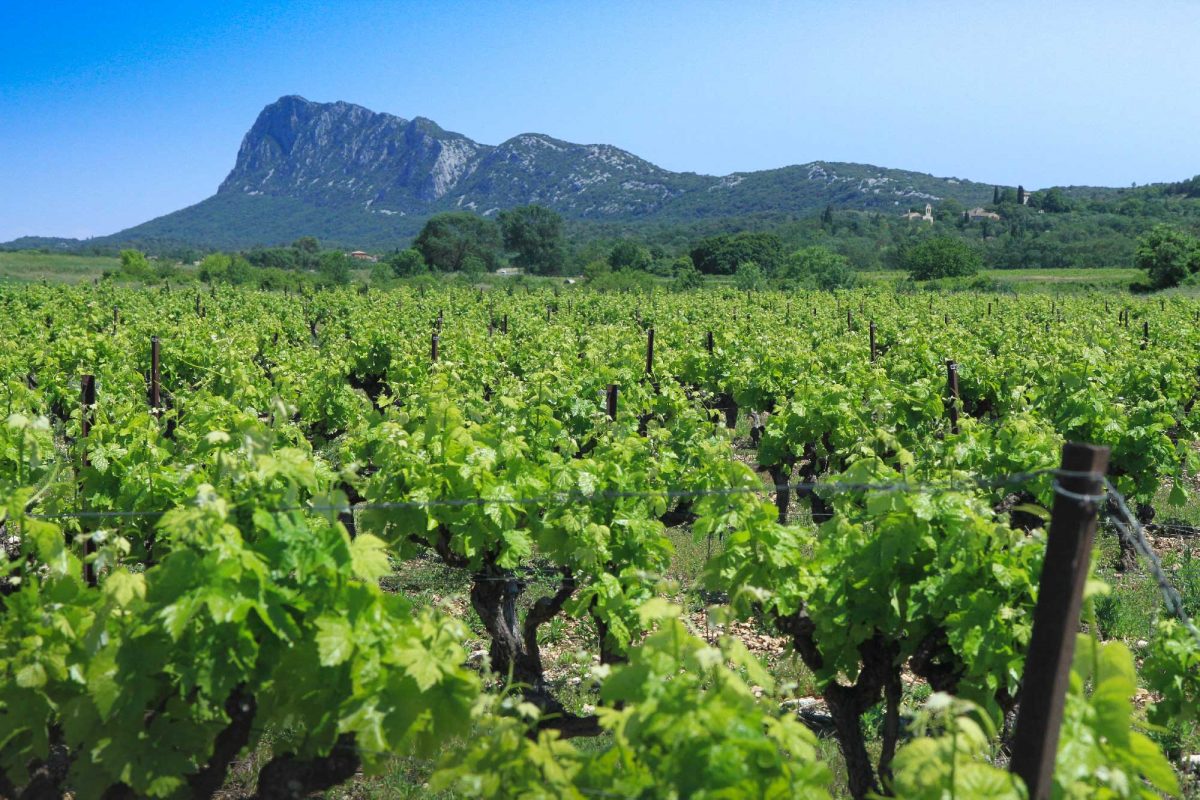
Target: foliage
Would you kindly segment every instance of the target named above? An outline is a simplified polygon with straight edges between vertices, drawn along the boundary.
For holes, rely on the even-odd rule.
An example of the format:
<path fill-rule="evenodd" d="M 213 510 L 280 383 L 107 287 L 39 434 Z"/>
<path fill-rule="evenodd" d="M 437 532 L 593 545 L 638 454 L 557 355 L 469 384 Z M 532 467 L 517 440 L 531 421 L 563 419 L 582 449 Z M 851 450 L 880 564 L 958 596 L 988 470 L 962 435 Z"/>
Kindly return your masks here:
<path fill-rule="evenodd" d="M 404 278 L 423 274 L 429 270 L 420 251 L 415 248 L 408 248 L 394 253 L 386 258 L 386 263 L 395 277 Z"/>
<path fill-rule="evenodd" d="M 671 285 L 673 289 L 679 291 L 699 288 L 703 283 L 703 278 L 688 258 L 680 258 L 675 264 L 675 274 Z"/>
<path fill-rule="evenodd" d="M 845 257 L 821 246 L 812 246 L 796 251 L 786 258 L 777 275 L 786 285 L 793 287 L 829 291 L 852 288 L 858 284 L 858 277 Z"/>
<path fill-rule="evenodd" d="M 981 257 L 974 248 L 957 239 L 940 236 L 923 240 L 906 246 L 900 254 L 900 263 L 913 280 L 927 280 L 937 278 L 974 275 L 982 265 Z"/>
<path fill-rule="evenodd" d="M 1157 225 L 1137 240 L 1133 263 L 1135 268 L 1146 271 L 1151 287 L 1160 289 L 1178 285 L 1192 274 L 1200 270 L 1200 241 L 1186 233 L 1166 225 Z"/>
<path fill-rule="evenodd" d="M 499 265 L 502 244 L 500 230 L 495 222 L 468 212 L 451 212 L 435 215 L 427 221 L 413 243 L 413 248 L 419 252 L 430 269 L 443 272 L 461 271 L 468 256 L 475 256 L 484 263 L 488 271 L 494 271 Z"/>
<path fill-rule="evenodd" d="M 690 254 L 695 267 L 703 274 L 733 275 L 743 263 L 754 262 L 767 275 L 772 275 L 782 258 L 782 244 L 778 237 L 768 233 L 753 233 L 747 232 L 733 235 L 721 235 L 703 239 L 692 248 Z"/>
<path fill-rule="evenodd" d="M 522 735 L 524 726 L 512 717 L 493 719 L 491 731 L 477 738 L 466 754 L 445 765 L 435 777 L 434 788 L 457 790 L 470 797 L 589 797 L 600 791 L 630 797 L 828 797 L 829 770 L 816 760 L 816 737 L 794 718 L 771 709 L 753 693 L 740 671 L 770 696 L 774 683 L 742 643 L 726 637 L 713 647 L 691 633 L 675 618 L 679 611 L 661 602 L 643 606 L 642 614 L 651 618 L 666 614 L 659 628 L 633 653 L 629 665 L 601 669 L 602 727 L 613 736 L 611 745 L 598 752 L 581 751 L 545 731 L 535 740 Z"/>
<path fill-rule="evenodd" d="M 337 286 L 350 283 L 352 265 L 349 256 L 339 251 L 326 251 L 320 255 L 319 266 L 319 274 L 323 284 Z"/>
<path fill-rule="evenodd" d="M 121 271 L 125 276 L 142 281 L 149 281 L 155 279 L 155 273 L 146 256 L 142 252 L 132 249 L 126 249 L 121 251 L 119 255 Z"/>
<path fill-rule="evenodd" d="M 648 250 L 633 240 L 623 240 L 614 245 L 608 256 L 607 262 L 613 270 L 629 269 L 642 270 L 649 269 L 651 262 L 651 257 Z"/>
<path fill-rule="evenodd" d="M 543 206 L 534 204 L 503 211 L 498 215 L 498 223 L 502 232 L 505 249 L 511 254 L 512 263 L 532 274 L 556 275 L 561 272 L 565 255 L 565 241 L 563 235 L 563 220 L 559 214 Z"/>
<path fill-rule="evenodd" d="M 1133 700 L 1137 687 L 1132 655 L 1121 642 L 1100 643 L 1082 634 L 1077 640 L 1050 794 L 1055 798 L 1133 797 L 1153 800 L 1164 795 L 1178 796 L 1179 783 L 1166 758 L 1135 721 Z M 971 704 L 936 693 L 918 716 L 914 727 L 920 736 L 933 724 L 944 731 L 936 737 L 921 737 L 902 747 L 895 758 L 895 795 L 904 798 L 1022 798 L 1027 795 L 1018 778 L 990 764 L 994 731 L 990 721 Z"/>
<path fill-rule="evenodd" d="M 1200 723 L 1200 643 L 1187 628 L 1175 619 L 1160 621 L 1150 643 L 1150 650 L 1145 660 L 1144 673 L 1147 683 L 1160 696 L 1151 709 L 1151 720 L 1157 724 L 1185 726 Z"/>
<path fill-rule="evenodd" d="M 342 766 L 320 792 L 395 753 L 436 750 L 475 731 L 453 787 L 469 794 L 591 795 L 612 788 L 643 797 L 730 787 L 727 797 L 827 788 L 826 771 L 752 659 L 690 637 L 664 601 L 674 545 L 689 534 L 706 558 L 705 589 L 784 637 L 835 716 L 852 794 L 884 791 L 903 774 L 914 795 L 945 786 L 947 764 L 965 780 L 999 742 L 968 736 L 901 749 L 901 688 L 952 692 L 995 723 L 1018 692 L 1044 538 L 1040 529 L 1064 438 L 1109 445 L 1114 482 L 1132 500 L 1152 504 L 1166 481 L 1185 502 L 1197 464 L 1196 303 L 1185 296 L 1111 298 L 892 293 L 878 286 L 837 292 L 648 292 L 633 297 L 528 282 L 500 290 L 423 280 L 363 294 L 350 288 L 282 293 L 232 286 L 205 292 L 114 287 L 0 287 L 0 415 L 0 562 L 0 719 L 19 721 L 0 730 L 0 793 L 12 794 L 50 753 L 74 771 L 50 788 L 81 795 L 194 796 L 201 774 L 221 776 L 244 748 L 262 748 L 260 788 L 288 764 Z M 1124 701 L 1131 685 L 1122 659 L 1095 649 L 1068 707 L 1059 779 L 1066 796 L 1142 793 L 1141 776 L 1172 788 Z M 1195 706 L 1192 645 L 1167 625 L 1148 649 L 1143 676 L 1159 701 L 1156 720 Z M 487 657 L 465 668 L 464 623 L 397 590 L 408 568 L 433 562 L 466 589 Z M 569 617 L 585 662 L 600 659 L 597 711 L 581 706 L 592 687 L 562 692 L 540 650 Z M 728 408 L 763 411 L 753 460 L 737 454 L 713 416 Z M 145 402 L 150 337 L 160 337 L 163 396 L 153 414 Z M 100 391 L 87 438 L 80 435 L 79 374 L 96 374 Z M 771 498 L 750 459 L 778 483 L 813 482 L 794 518 L 795 497 Z M 951 429 L 945 399 L 947 353 L 959 360 L 959 423 Z M 490 678 L 512 679 L 508 699 L 478 698 Z M 650 274 L 626 269 L 606 276 L 654 285 Z M 599 745 L 574 747 L 566 738 L 602 732 Z M 876 321 L 877 358 L 868 353 L 865 320 Z M 1115 323 L 1124 308 L 1152 334 Z M 240 730 L 248 737 L 231 751 L 217 745 Z M 605 406 L 608 385 L 620 388 L 614 415 Z M 877 749 L 865 740 L 878 720 L 883 733 Z M 647 376 L 647 328 L 657 344 Z M 431 329 L 439 333 L 439 359 L 430 359 Z M 94 566 L 98 586 L 87 586 L 82 565 Z"/>
<path fill-rule="evenodd" d="M 750 291 L 764 288 L 765 280 L 762 271 L 754 261 L 747 261 L 738 264 L 734 277 L 734 285 L 741 291 Z"/>

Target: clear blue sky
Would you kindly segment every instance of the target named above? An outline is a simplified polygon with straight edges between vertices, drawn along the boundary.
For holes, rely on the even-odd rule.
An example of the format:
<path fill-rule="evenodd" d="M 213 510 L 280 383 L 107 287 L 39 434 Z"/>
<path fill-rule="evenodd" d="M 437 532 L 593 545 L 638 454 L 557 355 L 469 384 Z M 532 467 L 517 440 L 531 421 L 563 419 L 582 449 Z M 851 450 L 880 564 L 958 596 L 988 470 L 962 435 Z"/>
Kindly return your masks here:
<path fill-rule="evenodd" d="M 233 163 L 238 145 L 262 106 L 287 93 L 321 101 L 344 100 L 409 118 L 420 115 L 488 144 L 532 130 L 574 141 L 613 143 L 669 169 L 718 174 L 820 160 L 856 161 L 1033 188 L 1057 184 L 1121 185 L 1178 179 L 1200 173 L 1200 2 L 987 2 L 979 0 L 944 2 L 531 2 L 476 4 L 387 2 L 58 2 L 3 0 L 0 14 L 0 242 L 25 234 L 83 236 L 107 234 L 210 196 Z"/>

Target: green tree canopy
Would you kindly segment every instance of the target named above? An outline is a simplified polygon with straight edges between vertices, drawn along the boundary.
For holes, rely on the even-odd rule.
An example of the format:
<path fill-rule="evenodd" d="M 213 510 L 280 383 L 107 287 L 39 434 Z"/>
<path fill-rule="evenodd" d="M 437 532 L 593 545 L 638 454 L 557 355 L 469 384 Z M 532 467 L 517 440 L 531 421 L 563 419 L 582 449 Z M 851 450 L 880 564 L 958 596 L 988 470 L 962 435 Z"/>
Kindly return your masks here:
<path fill-rule="evenodd" d="M 421 252 L 413 247 L 394 253 L 387 258 L 386 262 L 395 277 L 411 277 L 428 272 L 428 267 Z"/>
<path fill-rule="evenodd" d="M 608 262 L 612 269 L 617 270 L 628 268 L 640 270 L 645 270 L 649 268 L 651 263 L 651 254 L 638 243 L 631 240 L 621 240 L 611 250 L 608 257 Z"/>
<path fill-rule="evenodd" d="M 493 221 L 469 212 L 448 212 L 433 216 L 425 224 L 413 244 L 413 248 L 420 252 L 426 264 L 433 270 L 446 272 L 462 270 L 468 257 L 473 255 L 480 259 L 489 271 L 493 271 L 500 263 L 501 240 L 500 229 Z"/>
<path fill-rule="evenodd" d="M 134 249 L 127 249 L 120 251 L 119 257 L 122 273 L 129 277 L 144 281 L 153 279 L 155 276 L 154 271 L 144 253 Z"/>
<path fill-rule="evenodd" d="M 539 205 L 526 205 L 502 212 L 497 217 L 503 236 L 504 247 L 512 256 L 512 263 L 530 273 L 546 275 L 559 274 L 565 259 L 566 251 L 562 217 L 552 210 Z"/>
<path fill-rule="evenodd" d="M 341 251 L 329 251 L 321 253 L 319 271 L 322 282 L 335 285 L 344 285 L 349 283 L 351 278 L 351 262 L 349 257 Z"/>
<path fill-rule="evenodd" d="M 738 264 L 734 279 L 734 283 L 739 290 L 744 291 L 757 290 L 763 288 L 765 281 L 763 273 L 759 266 L 753 261 L 745 261 Z"/>
<path fill-rule="evenodd" d="M 1158 224 L 1137 240 L 1134 256 L 1134 266 L 1147 272 L 1151 286 L 1160 289 L 1178 285 L 1186 278 L 1200 269 L 1200 244 L 1195 237 L 1168 225 Z"/>
<path fill-rule="evenodd" d="M 316 237 L 310 236 L 304 236 L 299 238 L 292 244 L 292 248 L 298 251 L 312 254 L 316 254 L 320 252 L 320 246 L 319 241 Z"/>
<path fill-rule="evenodd" d="M 971 246 L 961 239 L 939 236 L 921 240 L 903 247 L 899 255 L 902 268 L 909 272 L 911 278 L 915 280 L 926 280 L 936 278 L 974 275 L 979 269 L 982 263 L 981 255 Z"/>
<path fill-rule="evenodd" d="M 797 287 L 819 289 L 828 291 L 840 288 L 851 288 L 858 284 L 858 277 L 846 257 L 821 246 L 810 246 L 797 251 L 786 258 L 778 274 L 784 281 Z"/>
<path fill-rule="evenodd" d="M 703 279 L 689 257 L 681 257 L 672 264 L 674 272 L 674 279 L 671 287 L 676 290 L 685 290 L 699 288 L 703 285 Z"/>
<path fill-rule="evenodd" d="M 779 238 L 773 234 L 760 232 L 744 232 L 733 235 L 719 235 L 703 239 L 692 249 L 691 256 L 694 264 L 701 273 L 710 274 L 730 275 L 735 273 L 739 265 L 752 261 L 767 275 L 773 274 L 781 261 L 783 254 L 783 246 Z"/>

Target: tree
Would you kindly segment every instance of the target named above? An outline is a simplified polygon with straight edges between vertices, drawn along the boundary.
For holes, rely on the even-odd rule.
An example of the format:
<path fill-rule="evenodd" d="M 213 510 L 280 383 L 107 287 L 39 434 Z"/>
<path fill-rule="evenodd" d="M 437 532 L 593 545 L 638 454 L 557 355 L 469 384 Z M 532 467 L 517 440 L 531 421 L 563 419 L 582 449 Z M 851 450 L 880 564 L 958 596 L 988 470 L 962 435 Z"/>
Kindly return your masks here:
<path fill-rule="evenodd" d="M 1053 187 L 1033 196 L 1031 200 L 1031 204 L 1036 200 L 1037 207 L 1049 213 L 1062 213 L 1070 210 L 1070 204 L 1063 192 L 1057 187 Z"/>
<path fill-rule="evenodd" d="M 1134 256 L 1134 267 L 1146 271 L 1152 288 L 1159 289 L 1179 285 L 1183 280 L 1200 269 L 1200 241 L 1189 234 L 1164 224 L 1158 224 L 1137 240 Z"/>
<path fill-rule="evenodd" d="M 679 291 L 698 288 L 703 285 L 703 279 L 701 275 L 696 269 L 690 258 L 682 257 L 674 261 L 675 273 L 672 288 Z"/>
<path fill-rule="evenodd" d="M 395 277 L 411 277 L 428 272 L 428 267 L 420 251 L 414 248 L 409 248 L 392 254 L 386 259 L 386 263 Z"/>
<path fill-rule="evenodd" d="M 628 268 L 639 270 L 647 270 L 651 263 L 651 257 L 648 251 L 637 243 L 630 240 L 622 240 L 613 247 L 608 256 L 608 262 L 612 269 L 617 270 Z"/>
<path fill-rule="evenodd" d="M 582 270 L 582 275 L 587 282 L 592 282 L 611 272 L 611 267 L 608 261 L 597 259 L 587 263 Z"/>
<path fill-rule="evenodd" d="M 340 251 L 329 251 L 321 254 L 319 272 L 323 283 L 335 285 L 344 285 L 349 283 L 351 278 L 351 267 L 350 258 L 344 253 Z"/>
<path fill-rule="evenodd" d="M 231 260 L 231 256 L 219 252 L 210 254 L 204 257 L 199 266 L 199 277 L 202 282 L 211 283 L 224 282 L 227 278 Z"/>
<path fill-rule="evenodd" d="M 499 228 L 493 221 L 469 212 L 449 212 L 435 215 L 428 220 L 413 243 L 413 248 L 420 252 L 426 264 L 432 269 L 438 271 L 462 271 L 467 256 L 474 255 L 483 261 L 489 271 L 493 271 L 500 264 L 501 237 Z"/>
<path fill-rule="evenodd" d="M 1000 190 L 998 186 L 994 186 L 992 204 L 996 205 L 1000 203 Z"/>
<path fill-rule="evenodd" d="M 692 262 L 701 273 L 710 274 L 730 275 L 735 273 L 739 265 L 753 261 L 766 275 L 772 275 L 783 258 L 783 245 L 779 238 L 773 234 L 744 232 L 734 235 L 719 235 L 701 240 L 691 251 Z"/>
<path fill-rule="evenodd" d="M 735 286 L 741 291 L 757 290 L 762 288 L 765 282 L 763 272 L 755 262 L 751 261 L 746 261 L 739 264 L 736 271 L 734 279 Z"/>
<path fill-rule="evenodd" d="M 505 249 L 512 254 L 512 263 L 530 273 L 548 275 L 559 273 L 565 260 L 565 243 L 562 217 L 555 212 L 542 206 L 533 204 L 519 207 L 499 213 L 498 220 L 502 232 Z"/>
<path fill-rule="evenodd" d="M 949 237 L 932 237 L 904 246 L 899 254 L 901 267 L 908 271 L 912 280 L 926 280 L 936 278 L 974 275 L 979 269 L 982 263 L 981 255 L 972 247 L 962 240 Z"/>
<path fill-rule="evenodd" d="M 829 291 L 841 288 L 851 288 L 858 284 L 858 274 L 852 269 L 846 257 L 821 246 L 811 246 L 794 252 L 785 260 L 779 274 L 784 281 L 798 287 L 819 289 Z"/>
<path fill-rule="evenodd" d="M 320 247 L 319 240 L 312 236 L 304 236 L 299 238 L 292 244 L 292 248 L 298 251 L 311 254 L 316 254 L 320 252 Z"/>
<path fill-rule="evenodd" d="M 133 249 L 124 249 L 119 254 L 121 271 L 127 276 L 142 281 L 154 280 L 154 271 L 145 255 L 140 251 Z"/>
<path fill-rule="evenodd" d="M 239 254 L 231 257 L 225 275 L 225 279 L 230 283 L 236 285 L 241 285 L 250 283 L 254 279 L 256 271 L 254 267 L 244 258 Z"/>
<path fill-rule="evenodd" d="M 1018 205 L 1024 205 L 1026 200 L 1026 193 L 1022 185 L 1018 185 L 1017 190 L 1016 197 L 1016 201 Z"/>
<path fill-rule="evenodd" d="M 822 213 L 821 218 L 821 227 L 827 229 L 832 230 L 834 225 L 833 209 L 831 204 L 827 204 Z"/>
<path fill-rule="evenodd" d="M 464 259 L 462 272 L 467 276 L 476 277 L 485 274 L 487 270 L 484 261 L 478 256 L 473 254 L 468 256 Z"/>

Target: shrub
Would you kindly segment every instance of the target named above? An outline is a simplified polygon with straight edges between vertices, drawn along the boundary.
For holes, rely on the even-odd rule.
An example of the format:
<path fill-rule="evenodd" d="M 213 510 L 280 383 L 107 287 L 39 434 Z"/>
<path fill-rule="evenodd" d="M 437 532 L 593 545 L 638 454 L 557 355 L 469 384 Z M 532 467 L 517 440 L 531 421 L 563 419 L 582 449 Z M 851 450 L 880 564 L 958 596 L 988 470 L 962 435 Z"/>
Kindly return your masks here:
<path fill-rule="evenodd" d="M 1193 236 L 1167 225 L 1159 224 L 1138 239 L 1134 255 L 1134 268 L 1146 271 L 1152 288 L 1159 289 L 1176 286 L 1200 269 L 1200 242 Z"/>
<path fill-rule="evenodd" d="M 932 237 L 904 247 L 899 254 L 901 267 L 907 271 L 913 280 L 927 280 L 935 278 L 969 276 L 976 274 L 982 263 L 981 256 L 972 246 L 961 240 L 949 237 Z"/>

